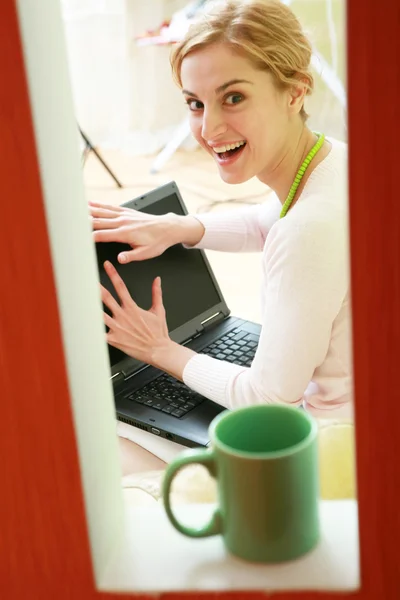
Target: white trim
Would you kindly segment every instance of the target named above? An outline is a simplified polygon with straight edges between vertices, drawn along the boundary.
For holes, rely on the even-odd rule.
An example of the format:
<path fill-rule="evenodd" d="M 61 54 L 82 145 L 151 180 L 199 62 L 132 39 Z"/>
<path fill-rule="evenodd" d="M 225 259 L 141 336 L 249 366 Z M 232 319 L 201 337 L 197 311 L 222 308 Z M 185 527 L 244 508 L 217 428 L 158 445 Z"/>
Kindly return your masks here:
<path fill-rule="evenodd" d="M 357 512 L 356 501 L 330 501 L 321 503 L 321 541 L 313 551 L 298 560 L 278 565 L 258 565 L 244 562 L 229 555 L 225 550 L 220 536 L 194 540 L 177 533 L 169 523 L 162 506 L 126 507 L 126 535 L 100 583 L 100 590 L 107 591 L 125 592 L 134 590 L 141 592 L 183 591 L 266 590 L 319 590 L 352 591 L 359 588 L 359 572 Z M 182 522 L 197 526 L 209 520 L 213 505 L 182 505 L 176 508 L 176 513 Z"/>
<path fill-rule="evenodd" d="M 64 28 L 61 17 L 59 1 L 43 0 L 39 3 L 19 0 L 17 4 L 38 156 L 56 286 L 66 362 L 80 462 L 93 565 L 96 578 L 100 577 L 122 532 L 123 510 L 117 452 L 115 413 L 102 316 L 94 250 L 83 183 L 79 146 L 79 135 L 74 113 L 71 88 L 68 72 Z"/>

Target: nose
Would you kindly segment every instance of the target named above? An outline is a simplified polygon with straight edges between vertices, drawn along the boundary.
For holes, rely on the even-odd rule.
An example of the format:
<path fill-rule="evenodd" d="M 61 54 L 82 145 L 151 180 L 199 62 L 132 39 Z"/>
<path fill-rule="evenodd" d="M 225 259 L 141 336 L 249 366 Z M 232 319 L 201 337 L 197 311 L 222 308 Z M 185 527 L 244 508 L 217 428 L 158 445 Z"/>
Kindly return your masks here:
<path fill-rule="evenodd" d="M 204 110 L 203 115 L 202 129 L 201 131 L 203 139 L 207 141 L 213 140 L 220 135 L 226 132 L 227 126 L 221 111 L 215 109 L 211 110 Z"/>

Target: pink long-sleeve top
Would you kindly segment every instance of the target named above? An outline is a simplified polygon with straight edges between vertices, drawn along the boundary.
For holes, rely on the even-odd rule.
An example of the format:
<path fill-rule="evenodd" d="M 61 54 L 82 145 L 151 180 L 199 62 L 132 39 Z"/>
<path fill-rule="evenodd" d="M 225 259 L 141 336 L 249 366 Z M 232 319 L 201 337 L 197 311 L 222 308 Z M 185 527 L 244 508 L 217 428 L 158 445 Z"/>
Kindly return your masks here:
<path fill-rule="evenodd" d="M 259 344 L 252 366 L 248 368 L 198 354 L 187 363 L 183 375 L 184 382 L 196 391 L 228 408 L 261 403 L 301 404 L 316 417 L 352 418 L 351 337 L 349 278 L 347 144 L 330 139 L 332 146 L 330 153 L 312 172 L 297 202 L 283 219 L 279 218 L 281 205 L 276 197 L 263 204 L 236 211 L 196 216 L 205 226 L 205 233 L 197 248 L 236 252 L 257 251 L 262 252 L 262 330 Z"/>

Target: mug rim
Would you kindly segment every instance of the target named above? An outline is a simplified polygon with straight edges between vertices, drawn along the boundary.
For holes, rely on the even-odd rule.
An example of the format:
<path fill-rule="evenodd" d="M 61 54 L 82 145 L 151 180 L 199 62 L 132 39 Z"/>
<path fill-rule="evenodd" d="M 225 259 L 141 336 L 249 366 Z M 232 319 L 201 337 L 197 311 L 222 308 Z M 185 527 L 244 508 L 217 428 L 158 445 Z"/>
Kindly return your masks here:
<path fill-rule="evenodd" d="M 250 460 L 258 460 L 261 458 L 264 460 L 272 460 L 286 458 L 296 453 L 309 445 L 317 438 L 318 430 L 317 421 L 306 411 L 300 411 L 299 408 L 285 405 L 275 404 L 269 404 L 265 405 L 254 405 L 237 408 L 232 411 L 228 410 L 224 411 L 215 417 L 210 426 L 210 439 L 211 443 L 209 447 L 217 448 L 228 454 L 243 458 Z M 257 452 L 236 449 L 223 442 L 216 437 L 216 430 L 221 421 L 231 417 L 231 415 L 246 411 L 256 408 L 264 410 L 272 408 L 280 410 L 296 412 L 303 419 L 307 420 L 310 425 L 310 430 L 306 437 L 299 442 L 286 448 L 280 450 Z"/>

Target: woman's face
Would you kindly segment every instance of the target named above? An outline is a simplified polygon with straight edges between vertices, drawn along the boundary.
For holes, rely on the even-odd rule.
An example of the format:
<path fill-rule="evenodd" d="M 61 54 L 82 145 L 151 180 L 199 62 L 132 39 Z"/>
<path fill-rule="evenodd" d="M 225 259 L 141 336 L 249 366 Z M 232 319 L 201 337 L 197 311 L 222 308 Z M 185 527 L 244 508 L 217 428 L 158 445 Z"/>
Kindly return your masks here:
<path fill-rule="evenodd" d="M 289 136 L 293 113 L 290 109 L 290 93 L 278 91 L 269 72 L 257 70 L 248 59 L 233 51 L 230 46 L 220 43 L 191 53 L 184 58 L 181 69 L 182 90 L 189 109 L 191 130 L 196 140 L 214 159 L 218 166 L 221 178 L 226 182 L 235 184 L 244 182 L 255 176 L 261 180 L 267 182 L 271 173 L 277 168 L 284 155 Z"/>

